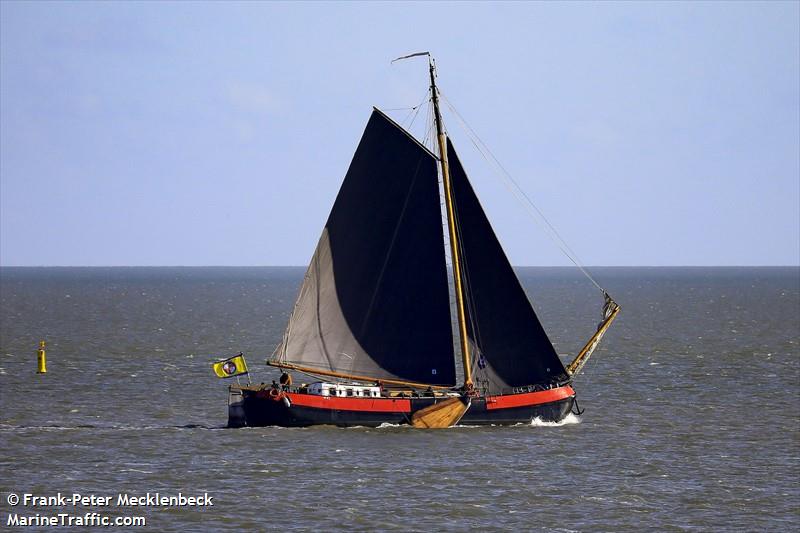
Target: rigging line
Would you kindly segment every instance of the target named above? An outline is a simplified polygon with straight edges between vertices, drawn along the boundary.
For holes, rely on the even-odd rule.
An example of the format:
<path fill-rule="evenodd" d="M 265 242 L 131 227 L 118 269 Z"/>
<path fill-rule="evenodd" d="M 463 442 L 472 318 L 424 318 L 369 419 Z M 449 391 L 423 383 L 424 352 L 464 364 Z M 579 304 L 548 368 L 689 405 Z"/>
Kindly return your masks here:
<path fill-rule="evenodd" d="M 466 290 L 467 310 L 469 323 L 471 327 L 471 333 L 473 350 L 471 352 L 471 362 L 473 373 L 482 376 L 485 381 L 494 383 L 486 371 L 485 367 L 481 367 L 479 363 L 484 356 L 483 343 L 478 320 L 478 307 L 475 301 L 471 286 L 471 275 L 469 271 L 469 265 L 464 253 L 463 242 L 459 234 L 458 240 L 462 250 L 461 259 L 464 266 L 462 270 L 463 283 Z M 460 223 L 457 224 L 460 232 Z"/>
<path fill-rule="evenodd" d="M 430 101 L 429 99 L 425 111 L 425 117 L 427 129 L 428 142 L 431 144 L 431 152 L 438 153 L 439 149 L 439 145 L 436 141 L 436 129 L 434 116 L 433 101 L 433 93 L 430 93 Z M 440 159 L 443 154 L 439 154 Z"/>
<path fill-rule="evenodd" d="M 474 294 L 471 288 L 471 276 L 469 268 L 469 264 L 466 257 L 466 249 L 462 237 L 463 233 L 461 227 L 457 204 L 454 201 L 454 217 L 457 228 L 457 236 L 460 252 L 460 257 L 462 265 L 462 281 L 466 295 L 466 304 L 468 319 L 471 329 L 471 341 L 473 348 L 471 351 L 471 360 L 472 370 L 476 380 L 476 385 L 481 378 L 486 387 L 491 385 L 497 388 L 498 386 L 492 376 L 486 369 L 486 364 L 482 368 L 479 363 L 485 354 L 482 347 L 483 343 L 477 316 L 478 312 L 478 308 L 474 298 Z"/>
<path fill-rule="evenodd" d="M 591 275 L 578 258 L 577 254 L 573 251 L 555 228 L 514 179 L 496 158 L 486 145 L 469 126 L 450 103 L 446 101 L 448 106 L 462 123 L 470 140 L 479 152 L 489 163 L 493 162 L 501 172 L 501 176 L 509 189 L 527 209 L 537 223 L 541 224 L 545 232 L 567 258 L 604 294 L 607 293 Z M 492 160 L 487 157 L 487 151 Z"/>
<path fill-rule="evenodd" d="M 506 181 L 512 185 L 512 191 L 521 203 L 528 205 L 529 211 L 539 223 L 544 222 L 546 232 L 562 252 L 604 295 L 606 292 L 579 261 L 577 254 L 573 251 L 546 217 L 498 160 L 487 146 L 467 123 L 444 94 L 440 91 L 440 95 L 450 109 L 458 119 L 474 146 L 489 163 L 493 162 L 500 170 Z M 483 146 L 482 150 L 479 144 Z"/>
<path fill-rule="evenodd" d="M 288 319 L 281 343 L 277 346 L 273 352 L 272 357 L 274 357 L 277 352 L 281 352 L 278 357 L 279 361 L 285 361 L 287 356 L 286 350 L 287 350 L 292 323 L 304 291 L 307 285 L 307 281 L 310 276 L 311 267 L 313 263 L 313 255 L 312 259 L 304 274 L 303 280 L 297 294 L 294 305 Z"/>
<path fill-rule="evenodd" d="M 475 349 L 470 351 L 470 363 L 473 372 L 476 376 L 480 374 L 486 379 L 488 377 L 485 369 L 478 366 L 478 363 L 483 355 L 481 335 L 477 318 L 477 307 L 471 285 L 469 266 L 466 256 L 466 248 L 464 244 L 461 222 L 458 210 L 458 204 L 454 201 L 452 202 L 453 208 L 453 221 L 456 228 L 456 238 L 459 250 L 459 257 L 461 264 L 461 273 L 462 293 L 464 297 L 466 318 L 471 328 L 471 335 L 468 329 L 466 342 L 470 344 L 470 336 L 472 345 Z M 455 284 L 455 271 L 453 271 L 454 282 Z M 451 178 L 451 192 L 453 182 Z"/>
<path fill-rule="evenodd" d="M 476 149 L 488 163 L 496 165 L 494 170 L 500 174 L 504 183 L 509 190 L 527 209 L 534 218 L 537 223 L 542 224 L 543 215 L 534 211 L 530 211 L 530 206 L 525 204 L 521 190 L 513 186 L 515 184 L 497 170 L 504 170 L 498 162 L 490 160 L 486 153 L 487 147 L 484 149 L 480 144 L 482 142 L 463 120 L 449 103 L 446 104 L 462 123 L 462 127 L 473 145 Z M 557 237 L 553 232 L 554 230 L 545 226 L 541 226 L 564 254 L 564 255 L 573 260 L 570 253 L 562 247 Z"/>
<path fill-rule="evenodd" d="M 405 128 L 405 124 L 412 115 L 413 114 L 415 113 L 416 108 L 412 108 L 410 112 L 407 114 L 406 115 L 401 122 L 400 121 L 401 126 Z"/>
<path fill-rule="evenodd" d="M 568 258 L 603 292 L 602 288 L 581 265 L 576 253 L 570 247 L 541 211 L 497 159 L 488 147 L 479 137 L 446 97 L 442 95 L 451 111 L 456 115 L 474 146 L 488 162 L 493 163 L 501 172 L 503 178 L 510 187 L 512 193 L 526 206 L 533 209 L 531 213 L 538 222 L 546 224 L 544 228 L 554 242 L 564 254 Z"/>
<path fill-rule="evenodd" d="M 416 108 L 415 110 L 411 111 L 404 119 L 401 125 L 404 129 L 410 132 L 411 125 L 413 125 L 413 123 L 416 118 L 418 111 Z M 406 125 L 406 123 L 410 117 L 411 119 L 410 124 Z"/>
<path fill-rule="evenodd" d="M 431 115 L 432 117 L 431 109 L 431 105 L 426 106 L 425 132 L 425 136 L 423 140 L 423 144 L 427 146 L 427 142 L 430 141 L 431 145 L 430 147 L 431 151 L 435 153 L 433 145 L 432 128 L 432 124 Z M 430 88 L 428 92 L 430 95 Z"/>
<path fill-rule="evenodd" d="M 419 108 L 425 103 L 427 102 L 428 98 L 429 88 L 420 102 L 420 103 L 415 106 L 411 108 L 404 108 L 411 110 L 406 116 L 401 123 L 403 126 L 410 116 L 411 118 L 412 112 L 414 115 L 411 122 L 406 129 L 410 129 L 411 126 L 416 117 L 419 112 Z"/>
<path fill-rule="evenodd" d="M 407 128 L 410 131 L 416 119 L 419 114 L 420 107 L 422 104 L 421 102 L 416 108 L 416 110 Z M 427 94 L 426 97 L 427 99 Z M 424 104 L 424 99 L 423 102 Z"/>

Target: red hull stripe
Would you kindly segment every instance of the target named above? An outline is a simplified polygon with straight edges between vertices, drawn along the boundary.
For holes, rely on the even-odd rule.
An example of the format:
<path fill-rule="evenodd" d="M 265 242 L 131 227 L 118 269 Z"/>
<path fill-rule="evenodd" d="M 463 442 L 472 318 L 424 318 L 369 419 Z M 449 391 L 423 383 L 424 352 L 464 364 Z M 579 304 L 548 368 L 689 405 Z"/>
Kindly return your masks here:
<path fill-rule="evenodd" d="M 401 412 L 408 413 L 412 410 L 410 400 L 406 399 L 339 397 L 332 397 L 306 394 L 288 393 L 287 395 L 293 405 L 326 409 L 349 411 L 394 412 Z"/>
<path fill-rule="evenodd" d="M 575 394 L 573 389 L 569 386 L 565 386 L 543 391 L 499 396 L 491 396 L 486 398 L 486 408 L 489 410 L 535 405 L 553 402 L 565 399 Z"/>

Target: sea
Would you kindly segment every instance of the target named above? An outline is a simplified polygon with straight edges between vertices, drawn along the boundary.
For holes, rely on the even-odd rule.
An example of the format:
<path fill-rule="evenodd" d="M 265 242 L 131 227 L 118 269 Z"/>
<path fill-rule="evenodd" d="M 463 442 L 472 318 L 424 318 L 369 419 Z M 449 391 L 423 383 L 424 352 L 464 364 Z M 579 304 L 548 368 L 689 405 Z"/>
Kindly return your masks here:
<path fill-rule="evenodd" d="M 255 382 L 271 382 L 277 373 L 263 364 L 281 338 L 303 276 L 303 268 L 6 268 L 0 275 L 0 530 L 49 531 L 43 522 L 55 516 L 78 517 L 94 531 L 101 519 L 120 520 L 123 527 L 142 517 L 146 524 L 116 529 L 151 531 L 305 530 L 404 531 L 800 531 L 800 268 L 594 268 L 592 274 L 621 306 L 621 314 L 574 384 L 582 413 L 557 424 L 540 422 L 509 427 L 463 427 L 419 431 L 408 427 L 287 429 L 278 427 L 227 429 L 227 381 L 214 377 L 210 362 L 243 351 Z M 602 294 L 572 268 L 521 268 L 517 271 L 551 340 L 567 363 L 589 337 L 601 318 Z M 37 374 L 38 341 L 46 340 L 47 373 Z"/>

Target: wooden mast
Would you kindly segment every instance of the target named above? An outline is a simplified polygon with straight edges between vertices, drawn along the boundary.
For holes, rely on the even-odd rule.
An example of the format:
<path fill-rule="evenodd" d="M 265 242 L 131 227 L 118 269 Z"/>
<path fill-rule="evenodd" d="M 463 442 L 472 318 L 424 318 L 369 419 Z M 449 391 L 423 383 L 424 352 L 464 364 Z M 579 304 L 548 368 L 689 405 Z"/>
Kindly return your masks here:
<path fill-rule="evenodd" d="M 435 64 L 433 58 L 428 54 L 432 98 L 440 155 L 440 159 L 447 212 L 456 299 L 457 305 L 457 314 L 464 375 L 464 388 L 470 390 L 473 386 L 469 345 L 466 324 L 465 308 L 461 272 L 459 245 L 453 204 L 447 152 L 446 137 L 442 123 L 437 88 L 435 82 Z"/>

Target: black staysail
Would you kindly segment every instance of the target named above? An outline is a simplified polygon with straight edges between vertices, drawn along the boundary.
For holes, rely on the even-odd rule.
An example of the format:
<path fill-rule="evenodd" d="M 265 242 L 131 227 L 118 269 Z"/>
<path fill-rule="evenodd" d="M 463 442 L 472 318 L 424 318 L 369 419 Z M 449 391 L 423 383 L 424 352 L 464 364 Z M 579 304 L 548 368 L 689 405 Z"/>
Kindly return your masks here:
<path fill-rule="evenodd" d="M 297 302 L 278 353 L 278 360 L 307 368 L 378 379 L 395 379 L 446 386 L 455 385 L 455 364 L 437 175 L 436 159 L 430 152 L 376 108 L 372 114 L 345 178 L 307 271 Z"/>
<path fill-rule="evenodd" d="M 565 370 L 535 313 L 486 216 L 449 139 L 447 148 L 456 218 L 458 226 L 462 275 L 467 297 L 467 327 L 472 353 L 472 367 L 477 379 L 476 386 L 484 387 L 489 394 L 510 393 L 513 388 L 539 384 L 546 384 L 566 378 Z"/>

